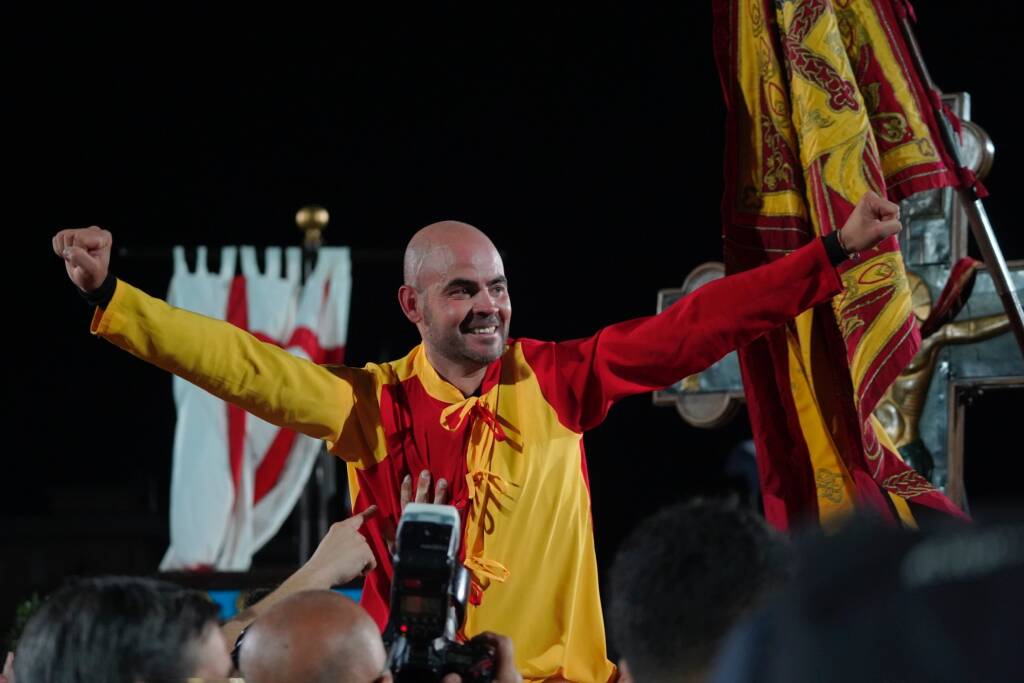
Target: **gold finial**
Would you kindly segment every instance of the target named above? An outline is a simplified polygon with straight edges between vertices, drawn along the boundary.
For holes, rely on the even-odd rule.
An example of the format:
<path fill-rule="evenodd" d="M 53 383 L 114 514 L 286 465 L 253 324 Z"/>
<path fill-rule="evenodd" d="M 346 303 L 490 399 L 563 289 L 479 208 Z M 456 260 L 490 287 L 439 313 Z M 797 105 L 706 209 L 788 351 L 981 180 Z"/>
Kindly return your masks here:
<path fill-rule="evenodd" d="M 322 240 L 323 233 L 329 220 L 329 213 L 324 207 L 316 205 L 308 205 L 299 209 L 296 214 L 295 219 L 297 227 L 305 233 L 305 244 L 308 246 L 319 246 Z"/>

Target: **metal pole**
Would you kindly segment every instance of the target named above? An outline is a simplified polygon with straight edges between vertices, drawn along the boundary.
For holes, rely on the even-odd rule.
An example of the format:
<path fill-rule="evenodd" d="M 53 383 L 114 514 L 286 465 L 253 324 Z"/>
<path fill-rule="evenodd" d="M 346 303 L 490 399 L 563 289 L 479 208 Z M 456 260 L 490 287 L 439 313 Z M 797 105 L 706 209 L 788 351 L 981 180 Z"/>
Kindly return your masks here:
<path fill-rule="evenodd" d="M 998 295 L 1008 317 L 1022 355 L 1024 355 L 1024 313 L 1010 276 L 1009 271 L 981 199 L 977 196 L 974 188 L 961 186 L 958 191 L 974 236 Z M 900 21 L 912 58 L 926 88 L 938 92 L 925 63 L 908 17 L 904 15 Z M 940 132 L 947 149 L 960 169 L 965 168 L 959 139 L 952 124 L 944 110 L 938 107 L 934 113 L 939 123 Z"/>
<path fill-rule="evenodd" d="M 316 521 L 317 540 L 326 535 L 329 524 L 328 507 L 334 494 L 336 472 L 332 458 L 322 444 L 317 454 L 313 472 L 304 487 L 299 502 L 299 527 L 298 550 L 300 566 L 312 555 L 313 540 L 312 519 L 315 513 Z M 323 242 L 323 233 L 329 220 L 329 214 L 325 208 L 318 206 L 305 206 L 298 211 L 295 218 L 297 227 L 304 232 L 303 249 L 303 264 L 302 283 L 306 283 L 313 270 L 318 251 Z"/>
<path fill-rule="evenodd" d="M 1009 319 L 1020 350 L 1024 356 L 1024 314 L 1022 314 L 1022 306 L 1012 282 L 1009 270 L 994 233 L 981 199 L 975 198 L 973 202 L 968 200 L 975 193 L 961 191 L 961 196 L 974 235 L 996 290 Z"/>

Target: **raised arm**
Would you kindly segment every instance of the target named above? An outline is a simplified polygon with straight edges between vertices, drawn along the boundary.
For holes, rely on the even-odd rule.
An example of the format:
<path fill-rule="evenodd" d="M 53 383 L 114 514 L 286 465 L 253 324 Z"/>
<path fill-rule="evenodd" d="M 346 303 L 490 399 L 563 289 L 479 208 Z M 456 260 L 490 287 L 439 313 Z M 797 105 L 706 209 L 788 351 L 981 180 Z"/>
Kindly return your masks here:
<path fill-rule="evenodd" d="M 60 231 L 53 239 L 54 253 L 63 258 L 70 280 L 98 304 L 91 331 L 138 357 L 179 376 L 265 420 L 317 438 L 335 441 L 352 410 L 356 390 L 372 393 L 373 376 L 362 370 L 342 367 L 326 368 L 298 357 L 272 344 L 266 344 L 231 324 L 171 306 L 109 275 L 109 263 L 112 237 L 109 232 L 95 227 Z"/>
<path fill-rule="evenodd" d="M 732 350 L 742 346 L 840 292 L 842 285 L 835 267 L 845 259 L 869 248 L 900 231 L 899 206 L 869 192 L 861 199 L 841 231 L 816 240 L 772 263 L 710 282 L 681 299 L 659 314 L 607 326 L 591 337 L 559 343 L 524 343 L 524 353 L 539 379 L 547 399 L 554 405 L 567 426 L 582 432 L 601 423 L 612 403 L 626 396 L 663 388 L 706 368 Z"/>

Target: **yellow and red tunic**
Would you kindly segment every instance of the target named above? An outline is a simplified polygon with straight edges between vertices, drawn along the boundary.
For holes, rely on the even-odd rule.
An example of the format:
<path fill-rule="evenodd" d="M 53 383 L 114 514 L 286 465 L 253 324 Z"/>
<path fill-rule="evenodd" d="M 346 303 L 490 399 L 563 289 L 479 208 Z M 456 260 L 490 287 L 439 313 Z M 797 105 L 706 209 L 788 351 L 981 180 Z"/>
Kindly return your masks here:
<path fill-rule="evenodd" d="M 525 678 L 604 682 L 615 676 L 615 667 L 607 661 L 582 434 L 602 422 L 612 404 L 626 396 L 668 386 L 837 292 L 841 284 L 819 240 L 768 266 L 708 284 L 659 315 L 610 325 L 591 337 L 559 343 L 511 339 L 501 357 L 489 366 L 478 395 L 467 397 L 437 374 L 419 345 L 401 360 L 359 368 L 315 365 L 258 340 L 236 327 L 171 307 L 120 281 L 107 308 L 97 311 L 92 330 L 143 359 L 179 375 L 266 420 L 327 441 L 331 451 L 349 463 L 356 511 L 376 503 L 381 512 L 365 529 L 380 564 L 366 579 L 362 604 L 381 625 L 386 621 L 392 569 L 384 538 L 400 516 L 399 488 L 403 476 L 426 470 L 449 481 L 453 505 L 460 509 L 464 525 L 463 554 L 474 581 L 464 631 L 469 637 L 485 629 L 507 634 L 515 641 L 517 665 Z"/>

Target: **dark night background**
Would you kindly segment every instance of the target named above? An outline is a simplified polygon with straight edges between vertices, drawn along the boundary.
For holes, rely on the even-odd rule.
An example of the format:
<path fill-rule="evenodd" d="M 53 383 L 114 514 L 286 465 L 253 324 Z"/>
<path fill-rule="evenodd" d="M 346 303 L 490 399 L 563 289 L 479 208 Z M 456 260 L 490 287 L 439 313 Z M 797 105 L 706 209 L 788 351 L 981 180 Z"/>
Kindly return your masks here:
<path fill-rule="evenodd" d="M 20 218 L 6 229 L 18 246 L 7 251 L 9 313 L 8 445 L 0 505 L 0 628 L 6 629 L 16 600 L 76 572 L 152 573 L 165 548 L 173 412 L 169 377 L 87 334 L 89 311 L 71 288 L 49 241 L 58 229 L 98 224 L 113 231 L 116 247 L 163 249 L 163 260 L 114 258 L 116 273 L 158 296 L 167 291 L 171 244 L 299 244 L 293 214 L 303 203 L 321 203 L 331 211 L 327 242 L 390 252 L 394 259 L 356 262 L 347 362 L 355 365 L 402 356 L 417 339 L 396 305 L 401 250 L 414 229 L 443 217 L 465 220 L 486 230 L 504 253 L 514 306 L 513 335 L 555 340 L 588 335 L 604 324 L 653 312 L 658 288 L 676 286 L 697 263 L 721 259 L 719 217 L 724 109 L 712 57 L 709 1 L 656 5 L 627 4 L 470 6 L 432 10 L 341 5 L 335 12 L 248 13 L 63 9 L 7 22 L 18 37 L 9 63 L 8 112 L 17 118 L 5 136 L 8 200 Z M 672 500 L 721 490 L 723 456 L 750 431 L 743 413 L 725 429 L 701 432 L 642 395 L 625 401 L 587 439 L 599 563 L 604 571 L 622 537 L 639 519 Z M 1017 215 L 1024 145 L 1019 104 L 1019 11 L 1015 2 L 917 2 L 919 38 L 934 79 L 947 92 L 966 90 L 973 95 L 973 119 L 987 130 L 998 147 L 987 206 L 1008 259 L 1024 258 L 1024 241 Z M 968 412 L 968 494 L 976 501 L 1020 495 L 1008 475 L 1006 423 L 1020 412 L 1020 399 L 982 397 Z M 260 556 L 266 567 L 286 567 L 290 539 L 287 527 L 275 553 Z"/>

